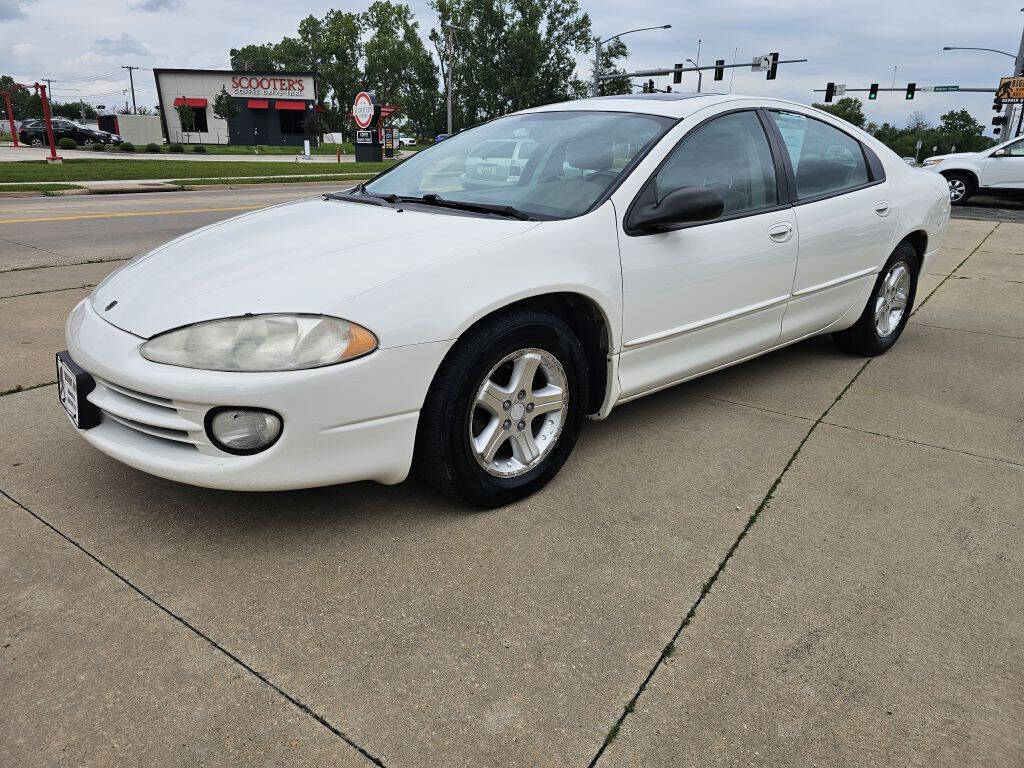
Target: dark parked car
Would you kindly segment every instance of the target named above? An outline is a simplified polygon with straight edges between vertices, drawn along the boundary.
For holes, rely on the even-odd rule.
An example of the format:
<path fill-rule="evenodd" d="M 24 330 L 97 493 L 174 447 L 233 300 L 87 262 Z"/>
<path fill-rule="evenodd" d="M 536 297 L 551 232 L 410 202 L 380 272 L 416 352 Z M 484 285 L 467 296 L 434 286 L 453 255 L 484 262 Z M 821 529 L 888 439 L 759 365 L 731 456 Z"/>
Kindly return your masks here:
<path fill-rule="evenodd" d="M 55 143 L 64 138 L 70 138 L 80 145 L 105 144 L 116 144 L 122 141 L 120 136 L 93 128 L 63 117 L 55 117 L 51 121 Z M 48 144 L 47 134 L 44 120 L 24 120 L 19 130 L 19 140 L 24 144 L 35 146 L 43 146 Z"/>

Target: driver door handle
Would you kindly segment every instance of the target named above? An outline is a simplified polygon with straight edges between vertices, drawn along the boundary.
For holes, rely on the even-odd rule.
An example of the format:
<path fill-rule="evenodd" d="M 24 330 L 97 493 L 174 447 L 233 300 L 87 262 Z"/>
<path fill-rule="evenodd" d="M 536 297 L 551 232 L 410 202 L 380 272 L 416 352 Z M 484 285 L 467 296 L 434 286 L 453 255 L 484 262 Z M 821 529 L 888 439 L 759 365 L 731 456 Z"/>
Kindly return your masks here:
<path fill-rule="evenodd" d="M 789 241 L 793 233 L 793 227 L 788 223 L 780 223 L 775 225 L 774 225 L 768 229 L 768 234 L 771 239 L 776 242 L 783 243 Z"/>

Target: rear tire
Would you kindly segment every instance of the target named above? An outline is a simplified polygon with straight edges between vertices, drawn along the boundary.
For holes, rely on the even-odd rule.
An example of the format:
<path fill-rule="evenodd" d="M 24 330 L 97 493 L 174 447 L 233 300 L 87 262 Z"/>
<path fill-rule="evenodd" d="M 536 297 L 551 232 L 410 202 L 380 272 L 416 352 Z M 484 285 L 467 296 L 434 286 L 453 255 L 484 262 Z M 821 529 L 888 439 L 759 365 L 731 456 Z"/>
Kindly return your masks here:
<path fill-rule="evenodd" d="M 974 195 L 977 190 L 977 184 L 974 178 L 969 174 L 957 172 L 952 172 L 945 175 L 948 184 L 951 204 L 956 205 L 964 204 L 968 199 Z"/>
<path fill-rule="evenodd" d="M 894 252 L 881 271 L 866 305 L 856 325 L 832 335 L 838 346 L 850 353 L 862 356 L 875 356 L 884 353 L 894 345 L 903 332 L 913 308 L 916 295 L 919 261 L 918 253 L 909 243 L 903 242 Z"/>
<path fill-rule="evenodd" d="M 521 308 L 482 323 L 461 337 L 439 368 L 420 414 L 414 463 L 418 473 L 438 490 L 463 502 L 486 508 L 505 505 L 533 494 L 554 477 L 571 454 L 579 434 L 589 401 L 587 360 L 580 342 L 569 326 L 554 314 Z"/>

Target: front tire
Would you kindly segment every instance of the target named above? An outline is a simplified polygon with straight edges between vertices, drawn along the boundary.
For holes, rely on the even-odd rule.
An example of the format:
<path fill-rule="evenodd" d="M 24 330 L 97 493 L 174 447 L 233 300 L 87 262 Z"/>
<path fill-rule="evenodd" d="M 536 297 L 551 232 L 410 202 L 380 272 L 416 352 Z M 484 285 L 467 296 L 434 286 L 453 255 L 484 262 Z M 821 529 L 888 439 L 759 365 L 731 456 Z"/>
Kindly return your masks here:
<path fill-rule="evenodd" d="M 964 204 L 969 198 L 973 196 L 977 189 L 977 185 L 975 179 L 968 174 L 956 172 L 951 172 L 945 176 L 949 190 L 951 205 L 957 205 Z"/>
<path fill-rule="evenodd" d="M 904 330 L 914 305 L 916 294 L 919 260 L 916 250 L 908 243 L 904 242 L 896 249 L 879 274 L 870 297 L 857 323 L 850 328 L 833 334 L 833 338 L 841 348 L 853 354 L 864 356 L 874 356 L 882 354 L 894 345 Z"/>
<path fill-rule="evenodd" d="M 429 390 L 418 427 L 415 461 L 419 474 L 440 491 L 475 506 L 489 508 L 508 504 L 535 493 L 556 475 L 573 450 L 586 414 L 589 376 L 586 357 L 577 336 L 561 318 L 545 312 L 522 308 L 483 322 L 462 337 L 443 362 Z"/>

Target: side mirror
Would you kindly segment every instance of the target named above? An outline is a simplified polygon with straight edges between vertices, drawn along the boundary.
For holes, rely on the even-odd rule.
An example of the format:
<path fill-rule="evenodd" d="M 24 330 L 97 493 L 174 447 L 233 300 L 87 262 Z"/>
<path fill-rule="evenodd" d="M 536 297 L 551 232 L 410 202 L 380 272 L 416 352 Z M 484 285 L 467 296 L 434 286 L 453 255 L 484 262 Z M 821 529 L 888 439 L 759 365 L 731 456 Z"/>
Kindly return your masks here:
<path fill-rule="evenodd" d="M 654 231 L 671 225 L 712 220 L 721 216 L 724 210 L 724 201 L 721 195 L 713 189 L 702 187 L 683 187 L 668 193 L 659 203 L 642 207 L 634 213 L 632 224 L 635 228 Z"/>
<path fill-rule="evenodd" d="M 992 153 L 991 157 L 1004 157 L 1008 155 L 1007 149 L 1001 149 Z"/>

